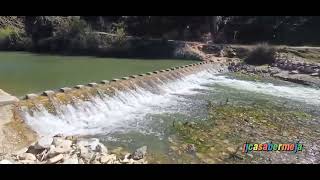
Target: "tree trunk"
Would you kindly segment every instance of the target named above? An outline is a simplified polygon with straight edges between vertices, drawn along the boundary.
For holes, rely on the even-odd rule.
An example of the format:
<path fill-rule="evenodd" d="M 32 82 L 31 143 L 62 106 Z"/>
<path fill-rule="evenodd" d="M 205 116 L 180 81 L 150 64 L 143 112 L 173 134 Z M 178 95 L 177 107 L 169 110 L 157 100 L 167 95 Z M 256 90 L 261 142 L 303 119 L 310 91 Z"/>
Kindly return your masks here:
<path fill-rule="evenodd" d="M 216 40 L 216 37 L 218 29 L 217 20 L 217 16 L 210 16 L 209 18 L 210 28 L 211 38 L 213 42 Z"/>

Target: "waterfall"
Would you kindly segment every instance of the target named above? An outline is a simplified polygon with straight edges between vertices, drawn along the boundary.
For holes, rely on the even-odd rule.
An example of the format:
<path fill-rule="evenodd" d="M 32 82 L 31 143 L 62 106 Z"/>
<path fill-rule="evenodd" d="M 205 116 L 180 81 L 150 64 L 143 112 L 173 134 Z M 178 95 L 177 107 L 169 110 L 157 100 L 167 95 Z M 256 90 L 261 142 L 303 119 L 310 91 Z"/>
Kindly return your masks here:
<path fill-rule="evenodd" d="M 162 107 L 171 106 L 178 102 L 179 97 L 178 94 L 182 95 L 196 93 L 193 88 L 201 88 L 201 83 L 204 83 L 214 74 L 218 72 L 214 69 L 206 69 L 197 73 L 184 76 L 182 73 L 172 72 L 145 82 L 139 79 L 136 84 L 130 84 L 129 86 L 119 83 L 116 88 L 112 87 L 115 94 L 110 95 L 103 90 L 95 87 L 97 94 L 89 97 L 89 100 L 84 100 L 77 98 L 72 98 L 72 103 L 66 104 L 61 103 L 59 98 L 49 97 L 51 103 L 55 109 L 55 113 L 51 113 L 42 105 L 37 104 L 38 108 L 33 109 L 31 114 L 29 109 L 23 111 L 26 123 L 30 125 L 35 131 L 42 135 L 53 135 L 57 134 L 74 135 L 85 135 L 103 133 L 108 133 L 116 130 L 128 128 L 137 121 L 142 121 L 144 116 L 147 114 L 156 112 L 158 107 Z"/>
<path fill-rule="evenodd" d="M 158 113 L 167 107 L 168 111 L 173 106 L 180 106 L 179 100 L 185 97 L 180 95 L 191 95 L 199 92 L 194 89 L 205 89 L 210 87 L 203 84 L 216 84 L 233 88 L 264 94 L 286 98 L 314 105 L 320 105 L 320 90 L 301 86 L 282 86 L 269 83 L 257 82 L 233 79 L 218 74 L 218 71 L 214 68 L 204 69 L 195 73 L 186 75 L 182 73 L 171 72 L 166 74 L 158 74 L 156 78 L 151 79 L 150 81 L 136 80 L 135 83 L 124 84 L 120 84 L 108 90 L 115 93 L 106 93 L 106 90 L 95 87 L 97 94 L 88 96 L 88 100 L 84 100 L 80 98 L 72 98 L 72 103 L 65 104 L 60 102 L 59 98 L 50 98 L 50 102 L 54 105 L 55 113 L 52 113 L 41 104 L 37 104 L 37 108 L 31 109 L 24 109 L 23 112 L 26 123 L 30 125 L 36 132 L 42 135 L 53 135 L 57 134 L 72 135 L 90 135 L 102 133 L 111 133 L 115 131 L 138 128 L 136 124 L 143 124 L 145 115 Z"/>

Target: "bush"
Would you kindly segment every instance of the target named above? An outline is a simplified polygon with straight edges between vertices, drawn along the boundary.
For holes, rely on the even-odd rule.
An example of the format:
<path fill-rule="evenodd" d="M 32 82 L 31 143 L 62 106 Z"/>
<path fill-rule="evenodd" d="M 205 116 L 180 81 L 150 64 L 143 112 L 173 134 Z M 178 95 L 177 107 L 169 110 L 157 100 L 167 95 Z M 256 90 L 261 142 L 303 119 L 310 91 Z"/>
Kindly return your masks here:
<path fill-rule="evenodd" d="M 18 31 L 14 28 L 10 26 L 6 26 L 8 27 L 1 28 L 0 31 L 0 45 L 1 49 L 9 49 L 9 45 L 17 38 L 19 37 Z"/>
<path fill-rule="evenodd" d="M 29 49 L 32 45 L 32 43 L 30 37 L 27 37 L 25 33 L 14 27 L 8 26 L 4 28 L 1 28 L 0 31 L 0 48 L 6 50 L 22 50 Z"/>
<path fill-rule="evenodd" d="M 112 43 L 116 46 L 120 46 L 120 47 L 125 43 L 127 34 L 125 28 L 126 30 L 125 24 L 122 22 L 118 23 L 113 23 L 113 29 L 112 31 L 116 36 L 114 40 L 116 40 Z"/>
<path fill-rule="evenodd" d="M 276 53 L 275 49 L 269 46 L 268 44 L 264 43 L 262 44 L 258 44 L 255 48 L 255 49 L 250 52 L 248 56 L 244 61 L 248 64 L 257 65 L 270 64 L 275 62 L 275 53 Z"/>

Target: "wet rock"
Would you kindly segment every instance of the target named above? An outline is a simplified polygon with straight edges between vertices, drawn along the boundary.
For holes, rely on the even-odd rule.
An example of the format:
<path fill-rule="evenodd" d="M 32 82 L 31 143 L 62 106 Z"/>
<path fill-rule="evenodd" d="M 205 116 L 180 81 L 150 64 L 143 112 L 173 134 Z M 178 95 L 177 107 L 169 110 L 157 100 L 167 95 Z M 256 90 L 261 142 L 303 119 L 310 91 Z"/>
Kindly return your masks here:
<path fill-rule="evenodd" d="M 47 164 L 53 164 L 58 162 L 62 160 L 62 159 L 65 157 L 61 154 L 58 155 L 53 157 L 47 161 Z"/>
<path fill-rule="evenodd" d="M 147 146 L 144 146 L 139 148 L 133 153 L 132 158 L 132 159 L 137 160 L 143 159 L 145 156 L 147 152 Z"/>
<path fill-rule="evenodd" d="M 45 149 L 49 148 L 53 141 L 53 138 L 51 137 L 41 137 L 35 145 L 34 148 L 37 149 Z"/>
<path fill-rule="evenodd" d="M 104 155 L 100 157 L 100 162 L 103 164 L 110 164 L 116 161 L 117 159 L 116 155 L 112 154 L 110 155 Z"/>
<path fill-rule="evenodd" d="M 317 73 L 313 73 L 309 75 L 313 76 L 319 76 L 319 75 L 318 71 Z"/>
<path fill-rule="evenodd" d="M 38 159 L 35 157 L 36 156 L 30 153 L 24 153 L 18 156 L 19 161 L 20 160 L 26 160 L 35 161 Z"/>
<path fill-rule="evenodd" d="M 63 162 L 63 164 L 79 164 L 79 160 L 78 160 L 77 156 L 70 156 L 72 157 L 66 156 L 68 157 L 64 157 Z"/>
<path fill-rule="evenodd" d="M 93 138 L 92 138 L 88 140 L 82 140 L 77 143 L 78 146 L 83 146 L 81 147 L 89 148 L 89 150 L 96 152 L 107 153 L 108 150 L 107 149 L 103 144 L 99 142 L 99 139 Z"/>
<path fill-rule="evenodd" d="M 52 147 L 51 145 L 50 149 L 52 153 L 60 154 L 67 153 L 68 153 L 73 150 L 72 147 L 72 141 L 70 140 L 62 140 L 60 141 L 61 140 L 54 142 L 55 147 Z"/>
<path fill-rule="evenodd" d="M 77 144 L 77 148 L 79 152 L 80 156 L 85 162 L 89 162 L 95 157 L 95 153 L 90 150 L 83 145 L 81 144 Z"/>

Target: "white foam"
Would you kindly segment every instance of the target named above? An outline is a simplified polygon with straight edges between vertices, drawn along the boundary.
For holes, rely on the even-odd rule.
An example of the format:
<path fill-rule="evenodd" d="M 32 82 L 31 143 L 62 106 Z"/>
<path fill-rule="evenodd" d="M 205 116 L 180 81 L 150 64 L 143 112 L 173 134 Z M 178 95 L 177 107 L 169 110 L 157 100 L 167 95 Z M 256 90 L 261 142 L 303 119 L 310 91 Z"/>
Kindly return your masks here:
<path fill-rule="evenodd" d="M 287 98 L 289 99 L 298 101 L 303 102 L 307 104 L 318 105 L 320 104 L 320 90 L 318 89 L 311 88 L 300 86 L 285 86 L 275 85 L 271 83 L 267 83 L 250 81 L 231 79 L 227 77 L 223 76 L 213 76 L 212 79 L 214 84 L 218 84 L 223 86 L 227 86 L 232 88 L 260 93 L 274 96 L 279 97 Z"/>
<path fill-rule="evenodd" d="M 195 88 L 204 88 L 200 84 L 207 82 L 210 77 L 212 77 L 212 73 L 208 73 L 207 71 L 197 73 L 187 76 L 179 80 L 167 84 L 159 85 L 161 89 L 162 94 L 156 94 L 138 87 L 135 91 L 131 90 L 122 92 L 117 92 L 115 96 L 111 97 L 105 95 L 104 97 L 98 96 L 91 99 L 91 101 L 79 101 L 74 105 L 67 105 L 59 104 L 55 106 L 59 114 L 55 115 L 50 113 L 43 107 L 39 107 L 39 110 L 33 112 L 33 116 L 26 112 L 26 122 L 37 132 L 42 135 L 53 135 L 57 134 L 74 135 L 83 135 L 103 133 L 108 133 L 117 130 L 134 128 L 139 129 L 139 123 L 146 114 L 156 112 L 161 108 L 168 107 L 175 105 L 181 97 L 177 96 L 180 94 L 192 94 L 197 92 L 192 90 Z"/>

